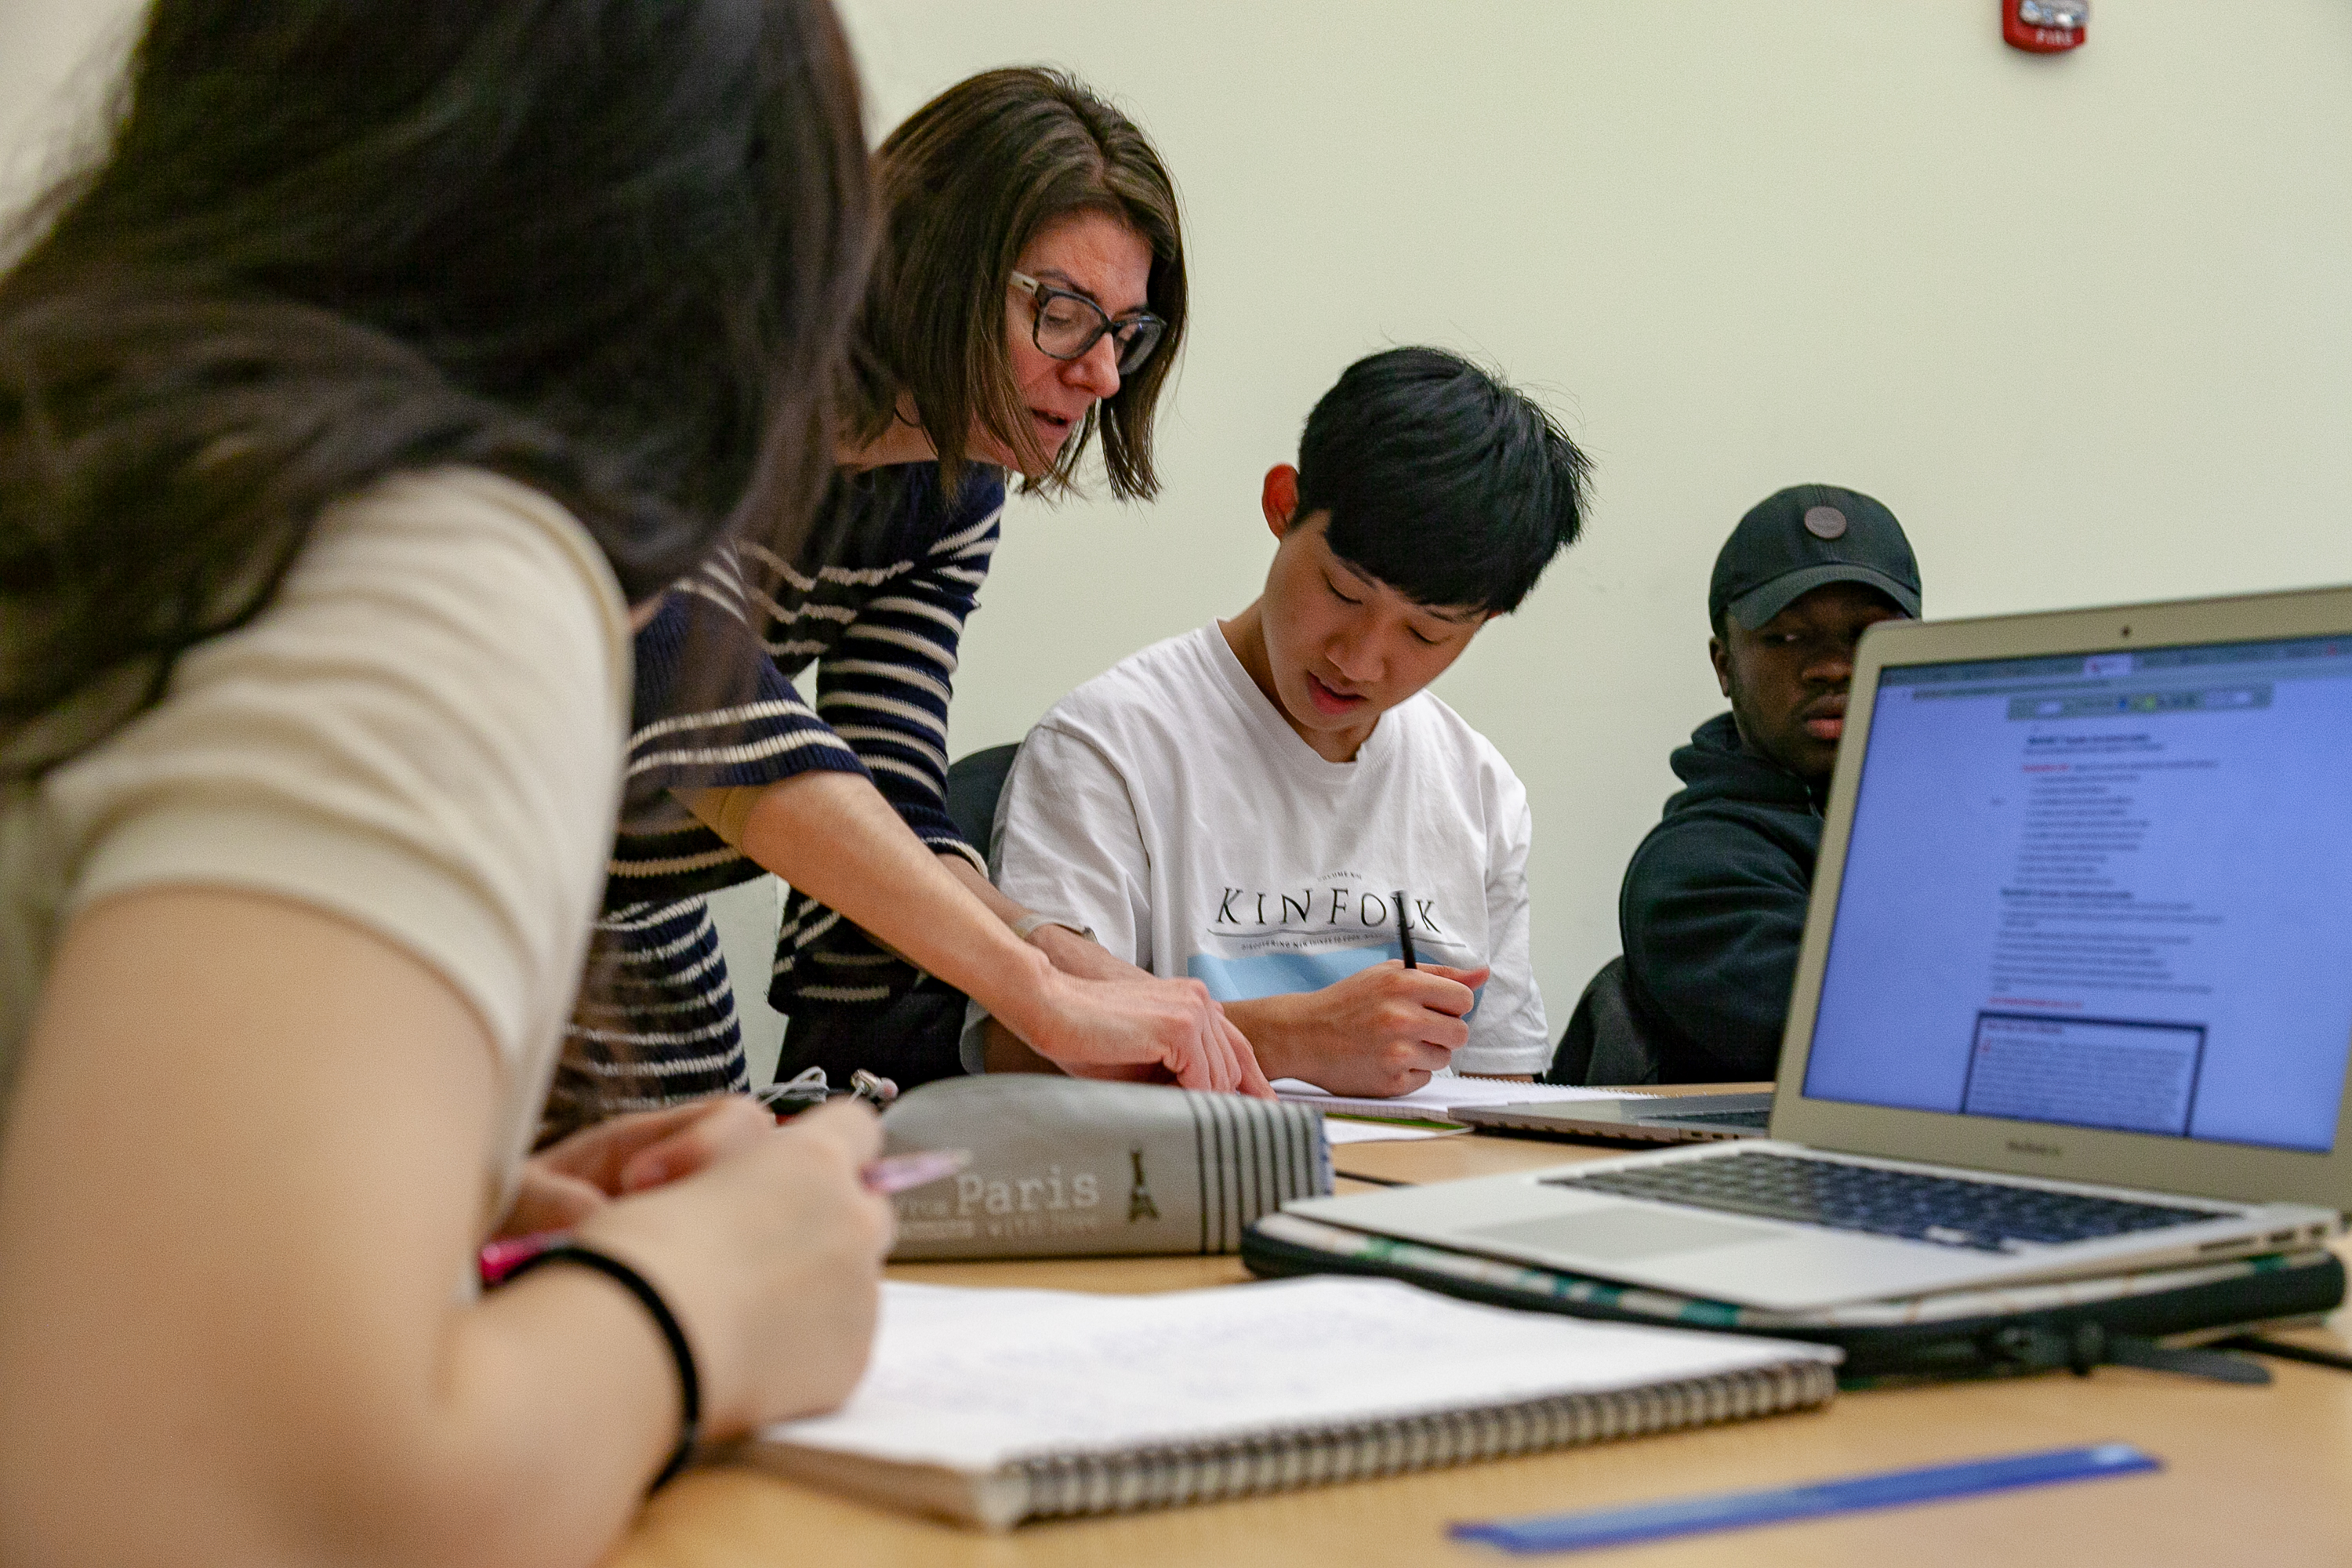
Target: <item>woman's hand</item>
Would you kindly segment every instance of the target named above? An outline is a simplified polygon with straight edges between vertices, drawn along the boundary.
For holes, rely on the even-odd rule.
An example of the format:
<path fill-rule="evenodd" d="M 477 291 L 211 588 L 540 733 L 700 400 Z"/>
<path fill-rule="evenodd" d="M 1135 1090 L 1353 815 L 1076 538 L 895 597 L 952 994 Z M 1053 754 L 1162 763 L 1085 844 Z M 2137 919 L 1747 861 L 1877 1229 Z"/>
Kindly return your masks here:
<path fill-rule="evenodd" d="M 1136 969 L 1131 976 L 1086 980 L 1049 968 L 1039 980 L 1036 1007 L 1019 1031 L 1034 1051 L 1075 1077 L 1167 1079 L 1187 1088 L 1274 1097 L 1250 1044 L 1201 983 L 1191 979 L 1163 980 Z"/>
<path fill-rule="evenodd" d="M 582 1237 L 644 1263 L 683 1319 L 704 1387 L 706 1436 L 721 1441 L 770 1422 L 831 1410 L 847 1396 L 864 1371 L 877 1317 L 881 1263 L 893 1239 L 891 1204 L 866 1188 L 859 1172 L 880 1150 L 879 1122 L 864 1105 L 836 1101 L 731 1145 L 690 1175 L 609 1202 L 581 1227 Z"/>
<path fill-rule="evenodd" d="M 1161 980 L 1066 926 L 1041 925 L 1029 940 L 1052 965 L 1033 983 L 1038 1005 L 1022 1020 L 1029 1028 L 1025 1042 L 1003 1020 L 992 1019 L 990 1070 L 1034 1070 L 1030 1055 L 1076 1077 L 1178 1084 L 1273 1098 L 1271 1089 L 1248 1040 L 1197 981 Z"/>
<path fill-rule="evenodd" d="M 745 1095 L 721 1095 L 657 1110 L 624 1114 L 576 1131 L 533 1156 L 525 1163 L 516 1201 L 499 1227 L 501 1237 L 574 1228 L 610 1200 L 691 1175 L 727 1153 L 745 1148 L 776 1125 L 772 1115 Z"/>

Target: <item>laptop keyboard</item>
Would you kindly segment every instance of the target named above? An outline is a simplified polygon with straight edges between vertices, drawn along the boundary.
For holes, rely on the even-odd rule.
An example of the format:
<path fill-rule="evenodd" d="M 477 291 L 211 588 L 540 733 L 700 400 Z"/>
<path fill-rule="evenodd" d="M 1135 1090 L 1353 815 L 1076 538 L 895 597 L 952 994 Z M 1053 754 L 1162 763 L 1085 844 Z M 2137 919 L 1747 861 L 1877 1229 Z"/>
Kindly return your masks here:
<path fill-rule="evenodd" d="M 2230 1212 L 2149 1204 L 1804 1158 L 1759 1151 L 1745 1151 L 1724 1157 L 1547 1178 L 1546 1184 L 1581 1187 L 1622 1196 L 1990 1251 L 2009 1250 L 2014 1243 L 2053 1244 L 2145 1231 L 2229 1215 Z"/>
<path fill-rule="evenodd" d="M 1769 1109 L 1752 1109 L 1687 1114 L 1663 1113 L 1659 1119 L 1679 1123 L 1698 1124 L 1762 1130 L 1769 1128 Z"/>

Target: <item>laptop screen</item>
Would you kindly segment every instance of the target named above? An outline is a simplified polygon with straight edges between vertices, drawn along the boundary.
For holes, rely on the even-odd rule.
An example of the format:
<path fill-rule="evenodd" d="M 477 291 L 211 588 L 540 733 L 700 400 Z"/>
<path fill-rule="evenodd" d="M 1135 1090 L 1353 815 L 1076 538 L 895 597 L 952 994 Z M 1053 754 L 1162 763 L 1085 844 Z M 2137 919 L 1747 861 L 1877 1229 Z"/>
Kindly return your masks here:
<path fill-rule="evenodd" d="M 1809 1098 L 2325 1152 L 2331 1150 L 2352 1035 L 2352 637 L 1885 668 L 1875 695 L 1803 1088 Z"/>

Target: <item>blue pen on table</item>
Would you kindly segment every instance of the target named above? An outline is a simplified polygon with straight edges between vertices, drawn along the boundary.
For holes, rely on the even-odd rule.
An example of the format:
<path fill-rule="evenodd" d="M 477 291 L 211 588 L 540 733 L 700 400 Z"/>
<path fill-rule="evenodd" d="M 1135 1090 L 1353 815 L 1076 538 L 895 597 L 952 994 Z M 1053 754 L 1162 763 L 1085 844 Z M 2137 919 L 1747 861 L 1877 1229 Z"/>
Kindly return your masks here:
<path fill-rule="evenodd" d="M 2133 1446 L 2114 1443 L 2012 1455 L 1787 1487 L 1715 1494 L 1664 1502 L 1483 1523 L 1449 1525 L 1448 1535 L 1525 1554 L 1619 1545 L 1685 1534 L 1966 1497 L 2011 1489 L 2158 1470 L 2161 1462 Z"/>
<path fill-rule="evenodd" d="M 1408 922 L 1408 908 L 1404 889 L 1396 889 L 1392 895 L 1397 911 L 1397 929 L 1403 967 L 1409 970 L 1417 969 L 1417 958 Z"/>

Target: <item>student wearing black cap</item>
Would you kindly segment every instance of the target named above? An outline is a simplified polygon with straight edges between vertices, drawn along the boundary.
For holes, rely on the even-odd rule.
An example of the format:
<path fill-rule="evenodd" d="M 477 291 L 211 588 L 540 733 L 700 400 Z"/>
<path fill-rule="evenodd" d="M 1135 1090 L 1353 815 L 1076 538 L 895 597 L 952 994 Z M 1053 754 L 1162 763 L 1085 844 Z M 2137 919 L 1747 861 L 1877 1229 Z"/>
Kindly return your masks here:
<path fill-rule="evenodd" d="M 1732 1081 L 1774 1075 L 1822 827 L 1822 812 L 1841 738 L 1856 643 L 1871 623 L 1920 614 L 1920 580 L 1912 550 L 1895 517 L 1874 498 L 1835 487 L 1806 484 L 1780 490 L 1747 513 L 1718 554 L 1709 591 L 1710 658 L 1732 710 L 1704 723 L 1670 760 L 1685 787 L 1667 801 L 1661 822 L 1634 851 L 1621 889 L 1620 915 L 1629 999 L 1635 1020 L 1661 1055 L 1663 1082 Z"/>

